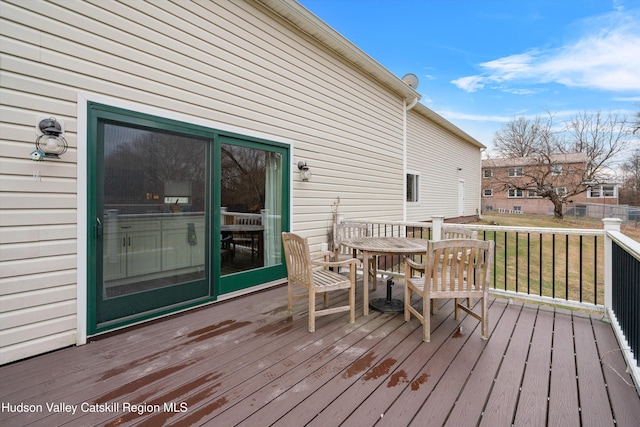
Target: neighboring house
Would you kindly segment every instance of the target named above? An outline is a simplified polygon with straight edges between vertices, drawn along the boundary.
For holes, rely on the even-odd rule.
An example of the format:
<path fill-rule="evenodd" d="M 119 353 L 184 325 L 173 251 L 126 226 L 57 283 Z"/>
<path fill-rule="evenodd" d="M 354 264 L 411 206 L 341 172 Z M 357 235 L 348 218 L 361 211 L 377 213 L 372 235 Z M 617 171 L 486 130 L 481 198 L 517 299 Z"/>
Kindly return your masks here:
<path fill-rule="evenodd" d="M 543 214 L 553 214 L 553 203 L 547 198 L 540 197 L 534 189 L 526 190 L 518 189 L 514 187 L 524 187 L 531 181 L 530 176 L 542 172 L 548 173 L 546 181 L 552 184 L 558 194 L 563 196 L 569 189 L 586 184 L 580 181 L 582 174 L 574 172 L 585 170 L 590 159 L 586 155 L 578 153 L 556 155 L 552 157 L 551 162 L 552 166 L 537 164 L 534 157 L 490 159 L 482 160 L 482 212 L 497 212 Z M 586 203 L 618 205 L 618 185 L 614 183 L 603 184 L 593 185 L 584 192 L 571 197 L 569 201 L 565 206 L 565 210 L 575 209 L 575 215 L 584 215 Z M 510 188 L 509 184 L 513 182 L 514 186 Z"/>
<path fill-rule="evenodd" d="M 296 2 L 275 0 L 175 2 L 88 2 L 84 1 L 44 2 L 1 0 L 0 4 L 2 112 L 0 119 L 0 364 L 71 345 L 84 344 L 90 336 L 281 283 L 287 278 L 281 251 L 280 231 L 292 230 L 308 237 L 313 251 L 320 250 L 332 220 L 332 205 L 339 196 L 344 217 L 383 220 L 429 220 L 434 214 L 456 219 L 478 215 L 482 144 L 421 104 L 418 93 Z M 32 161 L 39 123 L 54 116 L 69 147 L 58 160 Z M 297 165 L 311 174 L 303 179 Z"/>

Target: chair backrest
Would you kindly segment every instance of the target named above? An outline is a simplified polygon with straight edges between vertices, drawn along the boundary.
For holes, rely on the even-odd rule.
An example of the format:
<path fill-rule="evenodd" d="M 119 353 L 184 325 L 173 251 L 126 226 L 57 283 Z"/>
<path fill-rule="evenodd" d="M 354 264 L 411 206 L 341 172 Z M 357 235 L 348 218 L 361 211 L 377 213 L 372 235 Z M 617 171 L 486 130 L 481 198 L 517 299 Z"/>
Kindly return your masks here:
<path fill-rule="evenodd" d="M 334 223 L 333 242 L 334 254 L 350 254 L 350 249 L 342 246 L 340 242 L 354 238 L 367 236 L 368 228 L 366 224 L 362 223 Z"/>
<path fill-rule="evenodd" d="M 261 225 L 262 221 L 262 218 L 260 214 L 246 214 L 244 215 L 238 215 L 234 216 L 234 224 L 243 225 Z"/>
<path fill-rule="evenodd" d="M 442 228 L 442 239 L 472 239 L 477 240 L 477 231 L 469 229 L 464 227 L 458 226 L 452 226 L 444 225 Z"/>
<path fill-rule="evenodd" d="M 282 237 L 288 276 L 289 281 L 300 285 L 307 289 L 313 289 L 313 276 L 310 252 L 307 239 L 293 233 L 283 232 Z"/>
<path fill-rule="evenodd" d="M 425 278 L 433 280 L 433 292 L 448 292 L 462 295 L 466 292 L 475 292 L 487 289 L 490 284 L 490 279 L 494 253 L 494 241 L 486 241 L 466 239 L 450 239 L 438 241 L 429 241 L 427 252 Z"/>

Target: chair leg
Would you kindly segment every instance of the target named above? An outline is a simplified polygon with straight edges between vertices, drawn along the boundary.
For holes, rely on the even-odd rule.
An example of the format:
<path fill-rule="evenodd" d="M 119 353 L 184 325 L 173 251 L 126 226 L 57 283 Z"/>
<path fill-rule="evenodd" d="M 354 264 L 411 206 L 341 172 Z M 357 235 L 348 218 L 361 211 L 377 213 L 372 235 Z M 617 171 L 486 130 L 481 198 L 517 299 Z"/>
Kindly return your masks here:
<path fill-rule="evenodd" d="M 486 295 L 482 298 L 481 307 L 482 316 L 481 325 L 481 330 L 482 336 L 481 336 L 483 340 L 488 340 L 489 337 L 488 332 L 488 321 L 487 300 Z"/>
<path fill-rule="evenodd" d="M 325 292 L 324 295 L 324 308 L 328 308 L 329 302 L 329 297 L 328 292 Z"/>
<path fill-rule="evenodd" d="M 309 328 L 308 327 L 309 332 L 314 332 L 315 330 L 315 293 L 313 292 L 309 292 Z"/>
<path fill-rule="evenodd" d="M 430 310 L 431 304 L 431 300 L 429 295 L 425 294 L 423 297 L 423 342 L 430 342 L 430 318 L 431 314 Z"/>
<path fill-rule="evenodd" d="M 433 299 L 432 301 L 431 299 L 431 313 L 436 314 L 437 314 L 439 309 L 437 304 L 437 300 Z"/>
<path fill-rule="evenodd" d="M 289 281 L 288 286 L 288 313 L 293 313 L 293 291 L 291 281 Z"/>
<path fill-rule="evenodd" d="M 411 301 L 411 290 L 405 278 L 404 304 L 404 320 L 406 321 L 410 321 L 410 318 L 411 314 L 408 308 L 409 305 L 410 307 Z"/>
<path fill-rule="evenodd" d="M 454 301 L 454 316 L 455 320 L 459 320 L 460 318 L 460 310 L 459 306 L 460 300 L 459 298 L 455 298 Z"/>
<path fill-rule="evenodd" d="M 370 263 L 370 275 L 372 280 L 373 288 L 374 291 L 377 290 L 377 264 L 378 258 L 375 256 L 371 258 Z M 369 260 L 367 262 L 369 265 Z"/>
<path fill-rule="evenodd" d="M 349 288 L 349 298 L 350 314 L 350 318 L 349 323 L 354 323 L 355 321 L 355 284 Z"/>

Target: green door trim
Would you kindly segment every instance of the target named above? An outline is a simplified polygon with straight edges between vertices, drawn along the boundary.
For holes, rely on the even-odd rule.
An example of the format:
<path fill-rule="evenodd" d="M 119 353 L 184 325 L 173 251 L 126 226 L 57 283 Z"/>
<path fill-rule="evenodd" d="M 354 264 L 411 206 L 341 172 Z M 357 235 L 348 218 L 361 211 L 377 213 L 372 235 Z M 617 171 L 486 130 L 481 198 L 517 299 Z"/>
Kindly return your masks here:
<path fill-rule="evenodd" d="M 220 277 L 219 245 L 211 236 L 220 236 L 220 149 L 222 141 L 279 153 L 283 156 L 282 163 L 282 212 L 281 225 L 283 230 L 287 232 L 290 222 L 290 145 L 212 128 L 93 102 L 87 102 L 87 219 L 87 335 L 93 335 L 215 301 L 225 289 L 227 293 L 286 278 L 286 269 L 283 258 L 279 265 L 252 270 Z M 96 312 L 98 279 L 97 234 L 101 232 L 100 227 L 96 220 L 99 216 L 97 210 L 97 177 L 99 168 L 103 168 L 103 159 L 99 158 L 97 150 L 98 120 L 106 120 L 166 131 L 186 134 L 209 139 L 211 144 L 208 150 L 206 166 L 209 179 L 212 184 L 208 186 L 206 217 L 207 253 L 206 257 L 209 285 L 209 293 L 207 297 L 157 308 L 146 312 L 98 324 Z"/>

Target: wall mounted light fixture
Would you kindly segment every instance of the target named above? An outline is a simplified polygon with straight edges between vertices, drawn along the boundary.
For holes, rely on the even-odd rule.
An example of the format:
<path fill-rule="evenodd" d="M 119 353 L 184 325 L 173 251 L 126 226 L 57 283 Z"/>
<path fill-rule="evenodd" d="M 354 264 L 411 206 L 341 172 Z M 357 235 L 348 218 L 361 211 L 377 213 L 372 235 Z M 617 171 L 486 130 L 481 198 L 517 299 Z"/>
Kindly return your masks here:
<path fill-rule="evenodd" d="M 311 173 L 305 161 L 299 161 L 297 165 L 299 170 L 300 177 L 302 181 L 309 181 L 311 177 Z"/>
<path fill-rule="evenodd" d="M 53 117 L 47 118 L 40 118 L 36 120 L 36 133 L 38 136 L 35 142 L 36 150 L 31 153 L 31 159 L 36 160 L 43 160 L 47 158 L 59 159 L 59 156 L 65 153 L 68 148 L 68 144 L 63 135 L 64 133 L 63 125 Z"/>

